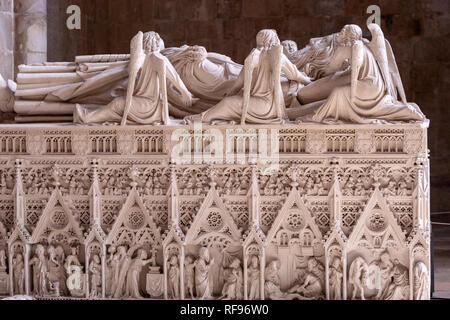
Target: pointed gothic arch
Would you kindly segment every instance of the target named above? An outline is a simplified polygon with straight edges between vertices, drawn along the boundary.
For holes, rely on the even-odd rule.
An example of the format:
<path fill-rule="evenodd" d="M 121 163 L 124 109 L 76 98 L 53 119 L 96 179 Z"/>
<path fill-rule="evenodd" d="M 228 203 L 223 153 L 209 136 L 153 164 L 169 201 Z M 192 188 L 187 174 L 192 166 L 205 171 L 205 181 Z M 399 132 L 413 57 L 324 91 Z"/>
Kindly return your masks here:
<path fill-rule="evenodd" d="M 52 193 L 48 202 L 33 232 L 31 239 L 31 243 L 54 243 L 70 245 L 77 243 L 80 244 L 85 240 L 78 221 L 76 221 L 72 212 L 64 200 L 59 188 L 55 188 Z"/>
<path fill-rule="evenodd" d="M 130 192 L 124 204 L 121 209 L 117 218 L 113 225 L 111 230 L 106 240 L 106 244 L 123 245 L 141 245 L 145 244 L 154 245 L 161 245 L 161 233 L 160 228 L 156 226 L 153 218 L 148 211 L 141 197 L 134 186 L 130 191 Z"/>

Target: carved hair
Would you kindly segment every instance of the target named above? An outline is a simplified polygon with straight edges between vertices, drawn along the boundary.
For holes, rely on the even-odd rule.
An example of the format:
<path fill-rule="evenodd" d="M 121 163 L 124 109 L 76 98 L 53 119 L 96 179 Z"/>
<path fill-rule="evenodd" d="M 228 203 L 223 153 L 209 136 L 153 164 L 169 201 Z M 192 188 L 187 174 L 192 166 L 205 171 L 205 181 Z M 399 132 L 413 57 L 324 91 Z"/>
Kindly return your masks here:
<path fill-rule="evenodd" d="M 269 48 L 275 45 L 280 45 L 280 41 L 277 34 L 276 30 L 270 29 L 264 29 L 260 31 L 259 31 L 256 37 L 256 41 L 258 49 L 259 48 L 263 47 L 265 48 Z"/>
<path fill-rule="evenodd" d="M 144 33 L 143 38 L 143 45 L 144 51 L 149 52 L 159 51 L 164 49 L 165 47 L 164 42 L 159 35 L 159 34 L 153 31 L 148 32 Z"/>
<path fill-rule="evenodd" d="M 299 70 L 305 73 L 310 77 L 316 80 L 322 78 L 325 74 L 330 61 L 334 54 L 338 45 L 336 40 L 337 34 L 333 34 L 320 38 L 312 39 L 309 45 L 304 48 L 303 49 L 292 54 L 291 58 L 293 62 Z"/>
<path fill-rule="evenodd" d="M 207 53 L 206 49 L 202 46 L 191 46 L 187 47 L 183 50 L 175 55 L 171 58 L 170 59 L 171 63 L 179 70 L 187 64 L 190 63 L 197 61 L 202 61 L 207 58 Z"/>
<path fill-rule="evenodd" d="M 344 46 L 351 46 L 357 42 L 362 40 L 362 31 L 361 29 L 358 25 L 351 24 L 344 26 L 344 27 L 338 34 L 336 39 L 339 45 Z"/>

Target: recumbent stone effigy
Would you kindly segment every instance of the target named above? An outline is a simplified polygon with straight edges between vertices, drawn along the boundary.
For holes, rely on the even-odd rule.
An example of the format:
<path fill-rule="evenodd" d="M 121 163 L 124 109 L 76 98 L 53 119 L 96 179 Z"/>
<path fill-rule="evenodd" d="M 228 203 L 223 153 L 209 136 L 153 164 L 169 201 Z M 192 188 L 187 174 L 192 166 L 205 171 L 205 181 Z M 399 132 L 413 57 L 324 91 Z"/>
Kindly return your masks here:
<path fill-rule="evenodd" d="M 131 55 L 78 56 L 75 62 L 20 66 L 16 83 L 2 81 L 2 108 L 13 108 L 20 118 L 35 124 L 2 124 L 0 133 L 0 296 L 28 295 L 44 299 L 76 298 L 99 299 L 300 299 L 332 299 L 425 300 L 430 298 L 430 266 L 429 165 L 427 143 L 428 122 L 416 104 L 408 103 L 391 47 L 378 26 L 371 24 L 372 41 L 363 38 L 360 27 L 348 24 L 338 33 L 313 40 L 300 51 L 294 41 L 280 41 L 275 30 L 261 30 L 257 36 L 256 46 L 242 65 L 199 46 L 166 47 L 157 32 L 138 33 L 131 41 Z M 73 123 L 50 124 L 42 122 L 60 117 L 73 119 Z"/>

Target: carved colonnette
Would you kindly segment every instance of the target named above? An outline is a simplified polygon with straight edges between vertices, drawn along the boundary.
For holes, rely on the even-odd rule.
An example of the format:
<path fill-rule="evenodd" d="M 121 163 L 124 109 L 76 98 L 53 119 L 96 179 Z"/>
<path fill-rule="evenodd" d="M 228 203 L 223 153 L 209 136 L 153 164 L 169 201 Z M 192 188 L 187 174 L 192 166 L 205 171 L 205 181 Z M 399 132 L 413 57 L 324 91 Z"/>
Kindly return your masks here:
<path fill-rule="evenodd" d="M 428 299 L 430 278 L 429 171 L 426 125 L 411 124 L 393 125 L 303 125 L 277 126 L 207 126 L 201 127 L 167 126 L 153 127 L 3 126 L 0 130 L 0 295 L 28 294 L 48 298 L 74 298 L 261 299 Z"/>

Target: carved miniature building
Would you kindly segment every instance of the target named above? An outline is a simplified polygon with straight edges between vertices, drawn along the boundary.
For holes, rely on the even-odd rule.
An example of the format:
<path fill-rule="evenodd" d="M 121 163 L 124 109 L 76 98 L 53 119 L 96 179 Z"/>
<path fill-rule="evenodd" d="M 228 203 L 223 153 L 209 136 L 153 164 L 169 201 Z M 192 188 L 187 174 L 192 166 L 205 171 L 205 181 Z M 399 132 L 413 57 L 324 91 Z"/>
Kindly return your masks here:
<path fill-rule="evenodd" d="M 103 126 L 1 125 L 0 130 L 0 296 L 27 294 L 42 298 L 61 298 L 271 299 L 429 299 L 430 267 L 429 168 L 427 141 L 427 122 L 420 124 L 357 125 L 256 125 L 240 127 L 225 125 L 195 129 L 184 126 L 143 126 L 107 127 Z M 221 131 L 226 152 L 222 162 L 201 157 L 212 144 L 210 129 Z M 254 133 L 265 128 L 273 138 L 263 144 Z M 273 154 L 277 155 L 277 165 L 265 161 Z M 183 162 L 173 155 L 184 151 Z M 186 128 L 181 135 L 175 132 Z"/>

